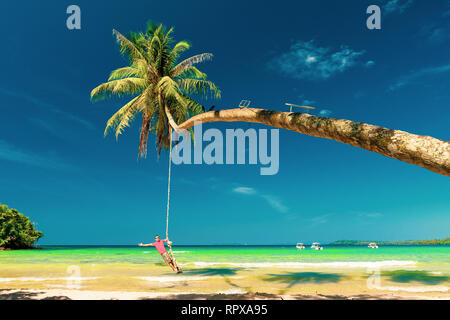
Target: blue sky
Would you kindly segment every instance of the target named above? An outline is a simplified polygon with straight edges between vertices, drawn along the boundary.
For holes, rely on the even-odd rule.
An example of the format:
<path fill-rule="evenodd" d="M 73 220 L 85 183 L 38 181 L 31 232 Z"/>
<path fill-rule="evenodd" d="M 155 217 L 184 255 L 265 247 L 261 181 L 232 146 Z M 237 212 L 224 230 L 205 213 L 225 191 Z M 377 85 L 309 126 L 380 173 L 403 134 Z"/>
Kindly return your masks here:
<path fill-rule="evenodd" d="M 450 2 L 446 0 L 429 2 L 414 0 L 364 1 L 283 1 L 265 3 L 250 1 L 170 1 L 81 1 L 1 1 L 0 6 L 0 28 L 2 35 L 0 94 L 0 201 L 28 215 L 46 235 L 40 244 L 131 244 L 151 240 L 155 233 L 164 234 L 167 179 L 167 153 L 158 160 L 154 147 L 154 137 L 150 138 L 148 159 L 137 162 L 138 121 L 116 142 L 113 136 L 102 137 L 106 120 L 127 100 L 115 99 L 92 104 L 88 96 L 93 88 L 106 80 L 110 70 L 126 65 L 111 34 L 113 27 L 123 33 L 142 30 L 149 19 L 175 27 L 176 40 L 189 40 L 192 44 L 189 55 L 212 51 L 214 59 L 199 66 L 222 90 L 222 100 L 204 102 L 223 108 L 234 108 L 242 98 L 252 100 L 252 106 L 286 111 L 285 102 L 315 106 L 313 113 L 364 122 L 450 140 Z M 179 244 L 279 244 L 346 239 L 376 239 L 385 240 L 438 238 L 450 236 L 450 179 L 425 169 L 333 141 L 280 130 L 280 170 L 276 176 L 259 176 L 259 165 L 190 165 L 173 167 L 170 235 Z M 366 7 L 377 3 L 382 9 L 382 30 L 366 29 Z M 66 25 L 66 7 L 72 4 L 80 5 L 82 30 L 67 30 Z M 265 128 L 259 125 L 213 123 L 203 128 Z"/>

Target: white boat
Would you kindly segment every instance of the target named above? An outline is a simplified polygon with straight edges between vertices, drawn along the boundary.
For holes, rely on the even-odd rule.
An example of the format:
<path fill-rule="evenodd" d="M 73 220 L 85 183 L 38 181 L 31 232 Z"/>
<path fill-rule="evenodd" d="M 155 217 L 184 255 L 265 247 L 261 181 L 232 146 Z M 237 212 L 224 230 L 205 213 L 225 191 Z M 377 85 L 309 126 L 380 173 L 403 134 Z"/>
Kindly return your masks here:
<path fill-rule="evenodd" d="M 370 248 L 374 248 L 374 249 L 379 247 L 375 244 L 377 243 L 372 242 L 370 243 L 369 243 L 368 247 Z"/>
<path fill-rule="evenodd" d="M 312 244 L 311 247 L 312 249 L 317 250 L 323 250 L 323 247 L 320 246 L 320 243 L 316 242 Z"/>
<path fill-rule="evenodd" d="M 296 248 L 300 250 L 301 250 L 305 249 L 305 245 L 304 247 L 303 243 L 297 243 Z"/>

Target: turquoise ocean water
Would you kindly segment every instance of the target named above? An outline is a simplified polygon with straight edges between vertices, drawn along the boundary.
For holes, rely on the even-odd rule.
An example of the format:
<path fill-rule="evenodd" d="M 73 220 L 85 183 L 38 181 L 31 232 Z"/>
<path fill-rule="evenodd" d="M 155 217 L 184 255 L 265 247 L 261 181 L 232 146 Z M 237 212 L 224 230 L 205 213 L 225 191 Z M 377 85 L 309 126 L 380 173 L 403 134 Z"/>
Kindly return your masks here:
<path fill-rule="evenodd" d="M 419 265 L 442 269 L 449 271 L 450 263 L 450 246 L 382 246 L 378 249 L 372 249 L 365 247 L 325 247 L 323 251 L 316 251 L 307 247 L 305 250 L 299 250 L 292 246 L 177 246 L 172 249 L 181 264 L 191 264 L 201 266 L 219 264 L 262 266 L 270 266 L 280 264 L 295 264 L 338 263 L 343 267 L 372 262 L 387 263 L 394 261 L 401 263 L 413 262 Z M 17 264 L 35 264 L 42 263 L 46 264 L 111 263 L 149 264 L 162 262 L 154 247 L 118 246 L 46 246 L 41 250 L 29 250 L 7 251 L 0 252 L 0 265 Z"/>

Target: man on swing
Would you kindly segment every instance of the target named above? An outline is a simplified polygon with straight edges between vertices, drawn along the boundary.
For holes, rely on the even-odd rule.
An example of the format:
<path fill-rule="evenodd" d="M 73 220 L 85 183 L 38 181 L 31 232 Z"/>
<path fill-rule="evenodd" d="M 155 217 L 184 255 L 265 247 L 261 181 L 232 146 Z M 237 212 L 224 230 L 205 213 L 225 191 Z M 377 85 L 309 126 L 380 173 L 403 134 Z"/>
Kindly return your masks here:
<path fill-rule="evenodd" d="M 168 242 L 167 243 L 171 248 L 172 242 L 167 240 L 169 239 L 160 240 L 159 235 L 155 235 L 155 242 L 153 243 L 147 244 L 139 243 L 138 246 L 146 247 L 149 246 L 154 246 L 160 254 L 164 260 L 172 269 L 174 271 L 177 273 L 182 273 L 182 270 L 178 267 L 174 261 L 173 257 L 168 253 L 165 247 L 164 242 Z"/>

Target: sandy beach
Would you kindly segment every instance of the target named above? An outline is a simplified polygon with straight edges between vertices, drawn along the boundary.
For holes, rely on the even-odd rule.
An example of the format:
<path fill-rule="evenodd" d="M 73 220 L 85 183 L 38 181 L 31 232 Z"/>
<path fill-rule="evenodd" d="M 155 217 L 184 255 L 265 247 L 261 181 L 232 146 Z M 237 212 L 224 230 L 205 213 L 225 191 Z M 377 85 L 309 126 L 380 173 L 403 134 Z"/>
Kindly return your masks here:
<path fill-rule="evenodd" d="M 97 291 L 58 289 L 47 290 L 14 290 L 0 289 L 0 300 L 145 300 L 149 299 L 156 300 L 162 299 L 167 300 L 177 299 L 184 300 L 417 300 L 450 300 L 450 295 L 429 294 L 422 295 L 383 293 L 371 294 L 345 295 L 320 294 L 312 295 L 297 295 L 254 293 L 220 293 L 214 294 L 208 293 L 174 294 L 169 292 L 163 293 L 128 292 L 114 291 Z"/>
<path fill-rule="evenodd" d="M 311 299 L 450 299 L 450 266 L 446 259 L 450 248 L 445 247 L 425 248 L 382 248 L 375 251 L 363 248 L 331 247 L 317 254 L 314 250 L 299 252 L 289 247 L 181 247 L 174 251 L 184 271 L 181 275 L 172 272 L 155 251 L 130 247 L 57 247 L 40 250 L 2 252 L 0 263 L 0 299 L 7 300 L 21 299 L 126 300 L 153 299 L 272 299 L 276 300 Z"/>
<path fill-rule="evenodd" d="M 165 265 L 144 266 L 140 265 L 84 265 L 73 275 L 67 275 L 67 270 L 71 271 L 70 267 L 62 266 L 49 266 L 44 272 L 22 268 L 10 269 L 6 277 L 6 270 L 2 269 L 3 276 L 0 280 L 0 300 L 27 299 L 39 299 L 108 300 L 112 299 L 125 300 L 156 299 L 253 299 L 291 300 L 296 299 L 333 299 L 337 300 L 358 299 L 419 299 L 450 300 L 450 284 L 449 277 L 440 273 L 434 273 L 415 270 L 416 266 L 388 269 L 375 276 L 363 268 L 347 268 L 327 266 L 320 268 L 304 268 L 296 269 L 281 267 L 273 268 L 257 268 L 227 267 L 222 265 L 211 267 L 184 266 L 184 274 L 172 274 Z"/>

